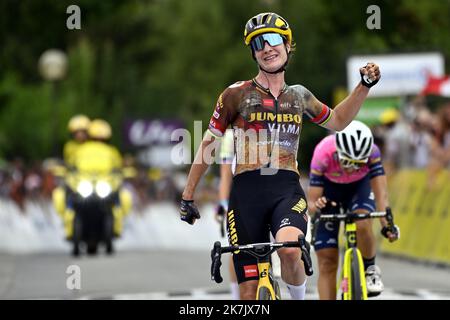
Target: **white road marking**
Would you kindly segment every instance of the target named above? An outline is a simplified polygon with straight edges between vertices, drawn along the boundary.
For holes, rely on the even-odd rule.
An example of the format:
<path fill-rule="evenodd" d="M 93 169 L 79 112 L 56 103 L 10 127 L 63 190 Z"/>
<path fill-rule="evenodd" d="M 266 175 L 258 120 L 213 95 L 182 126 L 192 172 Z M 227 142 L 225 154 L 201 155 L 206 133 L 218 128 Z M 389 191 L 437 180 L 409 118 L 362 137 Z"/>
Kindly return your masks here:
<path fill-rule="evenodd" d="M 95 299 L 131 300 L 231 300 L 231 293 L 227 290 L 219 290 L 208 288 L 197 288 L 192 290 L 189 292 L 160 292 L 138 293 L 119 294 L 107 297 L 103 296 L 86 296 L 81 298 L 90 300 Z M 404 292 L 393 290 L 395 289 L 386 288 L 380 296 L 368 299 L 371 300 L 445 300 L 450 300 L 450 291 L 446 293 L 434 292 L 428 289 L 417 289 L 412 291 Z M 306 300 L 318 300 L 319 298 L 316 286 L 307 289 Z M 286 300 L 290 300 L 289 292 L 286 288 L 282 288 L 281 291 L 282 298 Z"/>

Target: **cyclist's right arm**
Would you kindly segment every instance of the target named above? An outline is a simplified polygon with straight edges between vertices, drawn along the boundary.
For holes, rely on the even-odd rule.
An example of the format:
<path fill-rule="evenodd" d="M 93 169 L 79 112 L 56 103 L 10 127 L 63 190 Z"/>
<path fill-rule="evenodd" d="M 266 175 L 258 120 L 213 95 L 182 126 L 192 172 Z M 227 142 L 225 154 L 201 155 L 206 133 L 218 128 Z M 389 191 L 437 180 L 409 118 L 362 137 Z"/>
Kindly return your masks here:
<path fill-rule="evenodd" d="M 181 197 L 185 200 L 193 200 L 194 193 L 197 186 L 201 178 L 208 168 L 209 164 L 204 159 L 210 156 L 206 153 L 208 150 L 208 146 L 217 139 L 213 136 L 206 133 L 201 143 L 197 152 L 193 163 L 188 174 L 187 183 Z"/>
<path fill-rule="evenodd" d="M 191 166 L 186 185 L 182 195 L 180 210 L 180 218 L 190 224 L 196 223 L 194 222 L 201 217 L 198 210 L 193 202 L 194 194 L 196 188 L 201 178 L 207 169 L 211 161 L 209 161 L 213 155 L 209 154 L 211 148 L 208 148 L 211 143 L 215 142 L 216 138 L 220 138 L 224 135 L 225 131 L 236 115 L 236 110 L 230 94 L 230 86 L 220 95 L 213 114 L 210 121 L 208 129 L 195 156 L 194 162 Z"/>
<path fill-rule="evenodd" d="M 314 186 L 310 185 L 308 189 L 307 195 L 308 205 L 308 211 L 311 217 L 315 217 L 314 216 L 318 209 L 322 208 L 319 204 L 321 199 L 325 197 L 323 197 L 324 188 L 322 187 Z"/>
<path fill-rule="evenodd" d="M 236 111 L 233 99 L 232 91 L 229 86 L 225 91 L 221 93 L 218 99 L 212 116 L 210 120 L 208 129 L 203 139 L 199 149 L 195 157 L 194 163 L 191 167 L 186 187 L 183 193 L 183 199 L 188 200 L 192 200 L 195 189 L 201 177 L 208 168 L 208 164 L 205 162 L 204 152 L 209 150 L 208 146 L 218 138 L 222 138 L 224 135 L 226 130 L 236 115 Z M 209 154 L 205 154 L 206 157 L 209 158 Z"/>
<path fill-rule="evenodd" d="M 194 224 L 197 219 L 200 219 L 200 215 L 198 210 L 194 203 L 194 193 L 197 186 L 201 178 L 209 166 L 209 164 L 205 160 L 205 156 L 207 157 L 211 155 L 206 154 L 209 145 L 214 142 L 215 138 L 205 134 L 200 146 L 195 157 L 194 162 L 191 167 L 188 176 L 186 185 L 184 190 L 182 196 L 180 207 L 180 216 L 181 220 L 186 222 L 190 224 Z"/>

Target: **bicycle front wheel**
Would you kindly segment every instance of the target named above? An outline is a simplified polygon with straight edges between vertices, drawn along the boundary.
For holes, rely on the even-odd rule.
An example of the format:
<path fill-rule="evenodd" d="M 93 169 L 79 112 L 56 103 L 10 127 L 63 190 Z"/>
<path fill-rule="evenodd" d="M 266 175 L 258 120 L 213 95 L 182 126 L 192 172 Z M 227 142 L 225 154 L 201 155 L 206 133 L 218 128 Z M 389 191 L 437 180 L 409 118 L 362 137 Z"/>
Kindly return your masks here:
<path fill-rule="evenodd" d="M 270 291 L 267 287 L 261 286 L 258 291 L 258 295 L 257 300 L 274 300 Z"/>
<path fill-rule="evenodd" d="M 273 283 L 273 285 L 275 293 L 275 300 L 281 300 L 281 292 L 280 287 L 278 281 L 274 280 Z"/>
<path fill-rule="evenodd" d="M 352 250 L 351 271 L 351 287 L 350 285 L 351 295 L 350 293 L 351 300 L 366 300 L 364 292 L 365 283 L 361 282 L 365 279 L 364 274 L 364 269 L 362 266 L 362 258 L 360 254 L 357 249 L 353 248 Z"/>

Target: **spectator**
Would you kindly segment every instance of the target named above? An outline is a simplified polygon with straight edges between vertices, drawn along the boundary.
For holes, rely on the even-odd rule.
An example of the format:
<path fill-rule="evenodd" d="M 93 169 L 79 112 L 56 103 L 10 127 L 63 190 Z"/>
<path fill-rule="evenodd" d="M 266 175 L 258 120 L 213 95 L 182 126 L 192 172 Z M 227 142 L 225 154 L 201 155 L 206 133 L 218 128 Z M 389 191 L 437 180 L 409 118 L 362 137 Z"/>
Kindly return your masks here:
<path fill-rule="evenodd" d="M 428 187 L 431 189 L 440 171 L 445 168 L 450 169 L 450 103 L 448 103 L 438 110 L 438 111 L 434 125 L 434 134 L 431 140 L 430 149 L 431 153 L 430 162 L 428 166 Z"/>

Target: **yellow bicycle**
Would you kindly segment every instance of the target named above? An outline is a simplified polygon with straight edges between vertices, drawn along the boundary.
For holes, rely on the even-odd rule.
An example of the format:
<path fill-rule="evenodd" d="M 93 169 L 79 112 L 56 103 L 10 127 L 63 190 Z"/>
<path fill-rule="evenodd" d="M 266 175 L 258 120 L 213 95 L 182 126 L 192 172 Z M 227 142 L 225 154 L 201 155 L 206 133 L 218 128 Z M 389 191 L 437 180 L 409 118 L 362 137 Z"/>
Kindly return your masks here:
<path fill-rule="evenodd" d="M 258 243 L 243 245 L 222 247 L 219 241 L 215 242 L 211 254 L 212 263 L 211 266 L 211 279 L 220 284 L 223 280 L 220 273 L 221 259 L 221 253 L 237 253 L 240 251 L 248 253 L 257 259 L 257 265 L 259 277 L 256 300 L 281 300 L 280 287 L 273 275 L 270 257 L 272 253 L 279 249 L 289 247 L 300 247 L 302 254 L 302 260 L 304 264 L 306 274 L 310 277 L 313 273 L 312 264 L 309 252 L 310 250 L 309 243 L 305 240 L 304 236 L 299 236 L 298 241 L 267 243 Z"/>
<path fill-rule="evenodd" d="M 337 284 L 337 290 L 341 289 L 342 295 L 342 300 L 367 300 L 368 296 L 365 277 L 364 265 L 361 253 L 357 246 L 356 229 L 357 231 L 356 221 L 371 218 L 378 218 L 385 217 L 388 222 L 388 228 L 394 229 L 394 225 L 393 216 L 390 208 L 388 207 L 385 212 L 356 213 L 352 212 L 345 212 L 341 206 L 338 213 L 318 213 L 315 223 L 319 221 L 344 221 L 345 225 L 344 233 L 346 240 L 345 252 L 343 257 L 340 278 Z"/>

